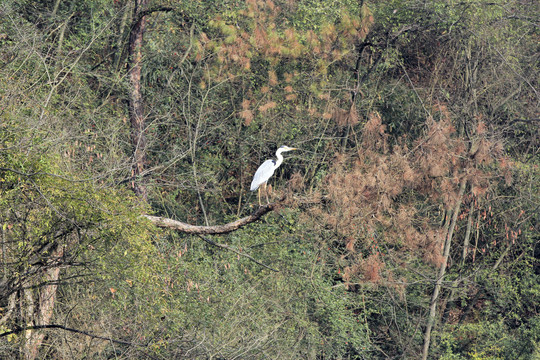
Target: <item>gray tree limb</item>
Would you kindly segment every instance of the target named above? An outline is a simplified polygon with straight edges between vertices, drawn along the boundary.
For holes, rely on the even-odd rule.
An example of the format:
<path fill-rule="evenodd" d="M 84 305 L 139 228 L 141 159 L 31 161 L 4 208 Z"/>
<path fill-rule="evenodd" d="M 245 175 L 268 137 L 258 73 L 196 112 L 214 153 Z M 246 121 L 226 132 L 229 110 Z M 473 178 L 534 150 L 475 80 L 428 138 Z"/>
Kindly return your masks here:
<path fill-rule="evenodd" d="M 248 224 L 256 221 L 269 212 L 277 208 L 280 204 L 282 200 L 280 201 L 262 206 L 261 206 L 254 212 L 250 215 L 226 224 L 221 225 L 201 226 L 188 224 L 168 218 L 148 215 L 142 215 L 152 222 L 155 226 L 175 230 L 184 233 L 196 235 L 206 235 L 225 234 L 236 230 Z"/>

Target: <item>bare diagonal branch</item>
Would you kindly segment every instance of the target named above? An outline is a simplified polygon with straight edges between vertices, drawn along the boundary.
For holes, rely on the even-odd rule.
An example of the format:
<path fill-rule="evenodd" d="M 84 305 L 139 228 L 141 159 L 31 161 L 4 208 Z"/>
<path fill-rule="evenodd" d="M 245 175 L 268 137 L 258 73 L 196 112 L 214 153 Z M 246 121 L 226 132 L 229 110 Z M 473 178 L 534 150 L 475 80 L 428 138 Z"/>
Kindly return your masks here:
<path fill-rule="evenodd" d="M 262 206 L 250 215 L 223 225 L 203 226 L 192 225 L 168 218 L 148 215 L 142 215 L 151 221 L 156 227 L 166 228 L 189 234 L 201 235 L 224 234 L 234 231 L 248 224 L 256 221 L 269 212 L 275 209 L 282 201 L 281 199 L 280 201 Z"/>

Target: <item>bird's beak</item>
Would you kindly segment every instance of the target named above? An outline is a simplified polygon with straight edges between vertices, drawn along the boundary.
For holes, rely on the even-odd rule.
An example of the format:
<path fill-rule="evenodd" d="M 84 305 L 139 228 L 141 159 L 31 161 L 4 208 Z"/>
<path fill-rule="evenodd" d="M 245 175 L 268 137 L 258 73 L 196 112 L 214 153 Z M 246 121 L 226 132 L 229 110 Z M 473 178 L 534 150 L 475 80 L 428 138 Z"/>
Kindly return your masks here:
<path fill-rule="evenodd" d="M 290 148 L 287 150 L 291 151 L 294 150 L 298 150 L 298 148 Z"/>

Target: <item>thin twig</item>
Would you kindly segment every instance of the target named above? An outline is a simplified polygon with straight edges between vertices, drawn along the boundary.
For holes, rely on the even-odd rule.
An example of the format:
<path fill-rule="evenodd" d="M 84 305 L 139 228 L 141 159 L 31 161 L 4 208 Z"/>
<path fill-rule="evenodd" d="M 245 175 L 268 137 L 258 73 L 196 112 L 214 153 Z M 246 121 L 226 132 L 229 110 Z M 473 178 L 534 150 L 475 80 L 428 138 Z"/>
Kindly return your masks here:
<path fill-rule="evenodd" d="M 227 245 L 223 244 L 217 243 L 199 234 L 196 235 L 206 242 L 214 246 L 229 250 L 241 256 L 243 256 L 258 264 L 259 265 L 264 267 L 275 272 L 279 272 L 279 270 L 275 269 L 260 262 L 255 259 L 249 255 L 239 251 Z"/>

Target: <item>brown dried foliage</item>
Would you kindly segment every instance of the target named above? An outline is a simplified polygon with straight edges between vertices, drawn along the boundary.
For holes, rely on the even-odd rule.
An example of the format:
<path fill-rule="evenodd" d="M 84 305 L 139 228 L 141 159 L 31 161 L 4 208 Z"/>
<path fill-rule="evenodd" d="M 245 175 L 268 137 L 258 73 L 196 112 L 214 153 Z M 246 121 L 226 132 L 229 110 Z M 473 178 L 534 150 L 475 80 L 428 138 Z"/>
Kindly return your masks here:
<path fill-rule="evenodd" d="M 265 112 L 276 107 L 277 105 L 277 103 L 273 101 L 271 101 L 259 107 L 259 111 L 261 112 Z"/>
<path fill-rule="evenodd" d="M 379 282 L 382 278 L 382 270 L 385 266 L 386 257 L 378 248 L 375 239 L 385 244 L 393 261 L 401 258 L 404 264 L 413 257 L 435 266 L 441 265 L 445 237 L 444 226 L 440 221 L 440 209 L 452 209 L 458 200 L 460 182 L 464 179 L 470 184 L 469 191 L 476 198 L 486 194 L 496 174 L 483 166 L 497 157 L 501 158 L 501 147 L 489 139 L 482 125 L 477 126 L 478 131 L 471 140 L 459 137 L 452 125 L 449 114 L 439 121 L 428 120 L 424 136 L 413 143 L 411 150 L 404 144 L 394 145 L 390 151 L 385 126 L 379 113 L 370 113 L 364 126 L 357 156 L 352 157 L 341 154 L 336 155 L 334 164 L 325 181 L 326 201 L 323 208 L 311 212 L 318 220 L 334 230 L 337 236 L 342 239 L 350 264 L 344 270 L 343 278 L 347 283 L 355 278 L 359 281 Z M 471 142 L 479 144 L 474 152 L 468 151 Z M 386 281 L 392 272 L 384 271 Z"/>
<path fill-rule="evenodd" d="M 305 81 L 297 74 L 286 73 L 278 78 L 276 70 L 283 61 L 304 61 L 306 66 L 318 74 L 313 81 L 317 81 L 317 86 L 323 86 L 325 76 L 330 66 L 348 56 L 352 56 L 355 45 L 359 40 L 364 38 L 373 22 L 373 18 L 366 5 L 362 7 L 360 16 L 345 15 L 334 24 L 328 23 L 316 29 L 307 30 L 291 27 L 289 22 L 282 20 L 287 17 L 291 9 L 297 7 L 296 2 L 274 2 L 270 0 L 245 0 L 246 7 L 237 11 L 242 20 L 233 19 L 225 15 L 217 15 L 210 24 L 216 31 L 201 34 L 197 46 L 196 61 L 212 59 L 216 60 L 216 65 L 210 69 L 207 83 L 229 79 L 233 82 L 243 82 L 245 73 L 258 76 L 263 72 L 251 73 L 252 62 L 268 64 L 267 69 L 268 75 L 265 83 L 260 85 L 260 91 L 254 92 L 262 97 L 255 102 L 268 102 L 267 94 L 272 95 L 272 92 L 282 92 L 276 96 L 271 96 L 272 100 L 283 99 L 289 102 L 295 102 L 297 110 L 306 110 L 299 100 L 303 98 L 302 90 L 315 92 L 312 87 L 307 90 Z M 349 110 L 345 110 L 341 113 L 335 112 L 338 124 L 351 125 L 358 123 L 359 117 L 355 108 L 349 106 Z M 247 125 L 252 121 L 255 109 L 243 109 L 240 116 Z M 324 104 L 319 104 L 318 113 L 323 113 Z M 288 85 L 283 88 L 278 86 L 281 80 Z M 333 111 L 324 111 L 331 118 Z M 300 81 L 300 87 L 296 87 L 296 81 Z M 215 32 L 215 38 L 208 37 Z"/>
<path fill-rule="evenodd" d="M 305 184 L 304 182 L 304 178 L 301 173 L 297 172 L 294 172 L 291 176 L 290 181 L 289 179 L 290 188 L 295 191 L 299 191 L 304 189 Z"/>
<path fill-rule="evenodd" d="M 359 121 L 359 116 L 357 112 L 354 103 L 347 111 L 338 107 L 335 107 L 333 112 L 332 117 L 336 122 L 340 126 L 351 126 L 356 125 Z"/>
<path fill-rule="evenodd" d="M 362 262 L 360 268 L 364 281 L 373 282 L 375 283 L 381 281 L 381 273 L 384 268 L 384 263 L 380 260 L 379 252 L 371 255 Z"/>
<path fill-rule="evenodd" d="M 241 105 L 243 110 L 239 114 L 242 119 L 244 119 L 244 123 L 247 127 L 251 123 L 254 117 L 253 113 L 250 109 L 250 107 L 251 101 L 247 99 L 244 99 Z"/>
<path fill-rule="evenodd" d="M 295 94 L 290 94 L 286 95 L 285 99 L 288 101 L 293 101 L 297 99 L 297 95 Z"/>
<path fill-rule="evenodd" d="M 269 84 L 272 86 L 274 86 L 278 84 L 277 76 L 275 72 L 276 71 L 269 71 L 268 74 Z"/>

